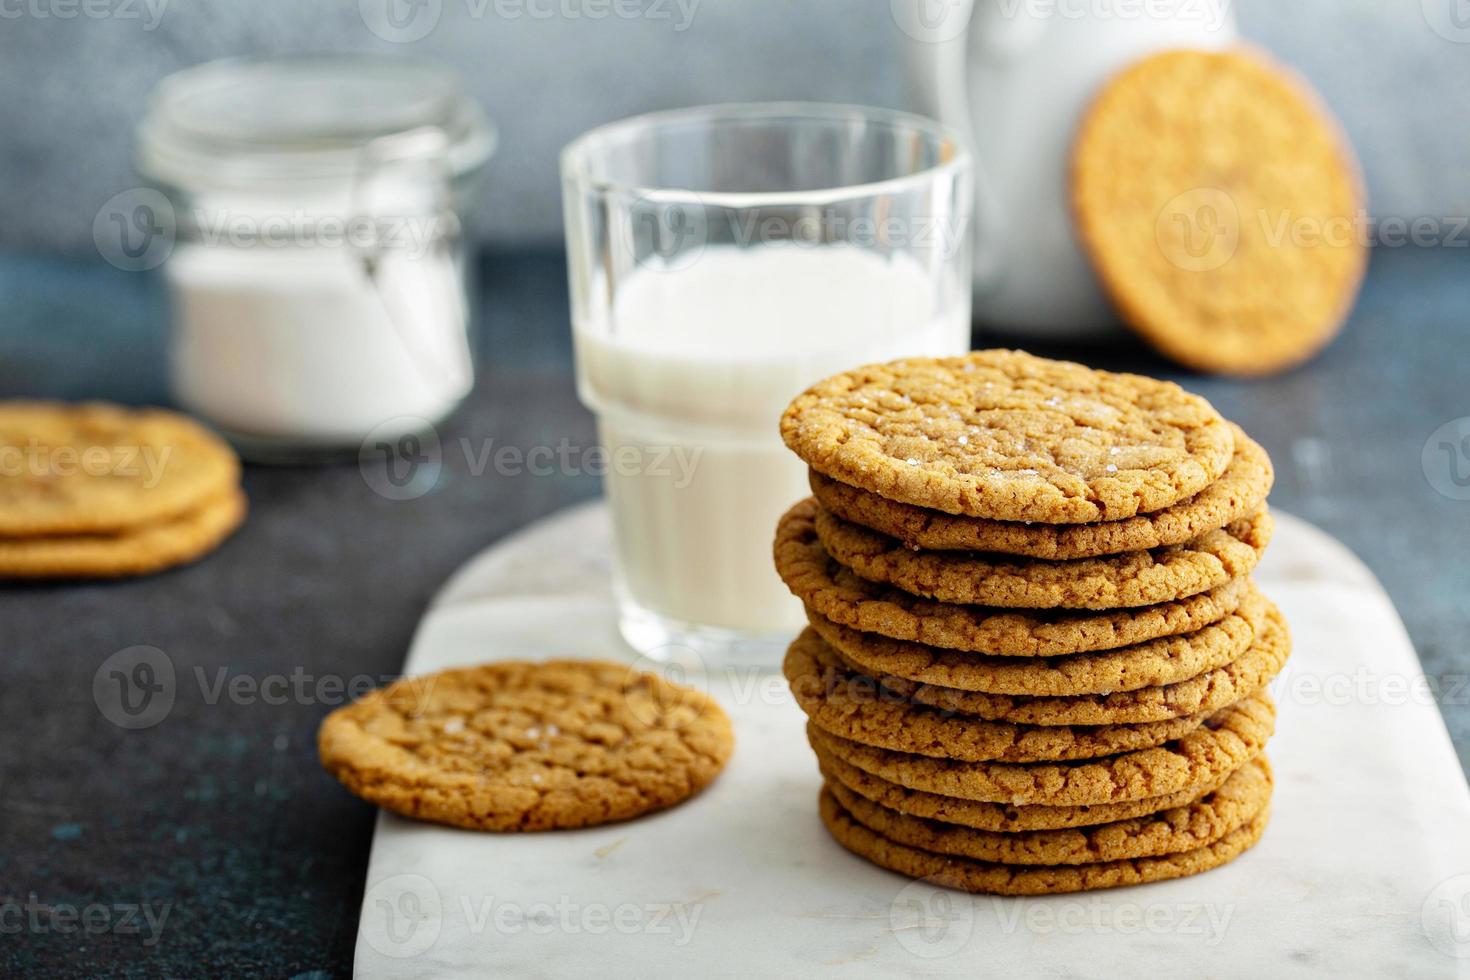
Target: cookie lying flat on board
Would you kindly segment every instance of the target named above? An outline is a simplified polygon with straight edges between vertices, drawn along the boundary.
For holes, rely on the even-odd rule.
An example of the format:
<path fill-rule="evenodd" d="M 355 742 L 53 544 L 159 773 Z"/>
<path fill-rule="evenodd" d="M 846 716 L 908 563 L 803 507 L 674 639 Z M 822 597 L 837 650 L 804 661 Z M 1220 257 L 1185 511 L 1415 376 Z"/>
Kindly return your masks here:
<path fill-rule="evenodd" d="M 1173 684 L 1105 694 L 1053 697 L 1019 697 L 989 694 L 923 684 L 883 674 L 868 675 L 896 696 L 945 711 L 1013 724 L 1081 726 L 1152 723 L 1217 711 L 1263 688 L 1283 669 L 1291 650 L 1289 631 L 1278 609 L 1271 605 L 1265 614 L 1262 628 L 1242 656 L 1222 667 Z M 852 670 L 860 669 L 834 648 L 834 653 Z"/>
<path fill-rule="evenodd" d="M 1188 804 L 1213 791 L 1239 769 L 1221 773 L 1216 780 L 1170 794 L 1121 802 L 1073 806 L 1017 805 L 961 799 L 911 789 L 875 776 L 826 753 L 814 742 L 822 774 L 830 782 L 839 782 L 858 795 L 897 812 L 998 833 L 1061 829 L 1092 826 L 1146 815 Z"/>
<path fill-rule="evenodd" d="M 818 507 L 814 521 L 817 534 L 829 556 L 861 577 L 941 602 L 1009 608 L 1112 610 L 1152 605 L 1190 597 L 1251 573 L 1268 543 L 1274 524 L 1266 509 L 1182 544 L 1093 558 L 1058 561 L 945 551 L 915 551 L 899 541 L 841 519 Z"/>
<path fill-rule="evenodd" d="M 1004 656 L 1056 656 L 1123 647 L 1158 638 L 1192 632 L 1222 619 L 1236 608 L 1248 590 L 1248 580 L 1241 578 L 1188 598 L 1134 609 L 1085 612 L 1058 610 L 1025 611 L 941 603 L 859 578 L 828 555 L 815 534 L 816 503 L 805 499 L 781 517 L 774 546 L 775 567 L 789 589 L 813 609 L 834 622 L 862 631 L 943 648 Z"/>
<path fill-rule="evenodd" d="M 884 499 L 873 493 L 835 481 L 810 469 L 809 484 L 819 503 L 838 517 L 897 539 L 910 546 L 930 550 L 975 550 L 1053 560 L 1084 558 L 1179 544 L 1256 512 L 1269 494 L 1275 475 L 1267 453 L 1234 424 L 1235 454 L 1223 475 L 1194 496 L 1162 510 L 1113 521 L 1078 524 L 1041 524 L 959 516 Z"/>
<path fill-rule="evenodd" d="M 888 840 L 931 852 L 1008 865 L 1079 865 L 1144 858 L 1195 850 L 1212 844 L 1251 820 L 1269 805 L 1272 789 L 1271 770 L 1263 755 L 1232 774 L 1219 788 L 1187 804 L 1141 816 L 1083 828 L 996 833 L 900 813 L 866 799 L 839 782 L 829 781 L 826 788 L 855 821 Z"/>
<path fill-rule="evenodd" d="M 809 723 L 808 740 L 820 750 L 892 783 L 942 796 L 1019 805 L 1074 806 L 1121 802 L 1163 795 L 1214 783 L 1259 754 L 1275 729 L 1275 707 L 1265 690 L 1217 713 L 1183 737 L 1167 744 L 1099 759 L 1070 762 L 1019 764 L 992 762 L 959 762 L 870 746 L 825 732 Z"/>
<path fill-rule="evenodd" d="M 1269 602 L 1249 583 L 1247 595 L 1239 607 L 1216 622 L 1192 632 L 1110 650 L 1051 657 L 996 657 L 898 640 L 841 626 L 808 608 L 808 622 L 843 658 L 871 677 L 882 679 L 895 678 L 938 689 L 983 693 L 997 698 L 1011 696 L 1018 703 L 1030 698 L 1106 695 L 1179 684 L 1236 662 L 1249 650 L 1265 617 Z"/>
<path fill-rule="evenodd" d="M 356 795 L 400 815 L 476 830 L 529 831 L 583 827 L 628 819 L 678 804 L 699 792 L 717 777 L 733 750 L 733 729 L 723 710 L 704 694 L 615 662 L 562 660 L 537 663 L 507 661 L 402 679 L 326 716 L 318 736 L 321 763 Z"/>
<path fill-rule="evenodd" d="M 940 854 L 901 844 L 873 832 L 856 820 L 825 787 L 819 799 L 820 817 L 836 841 L 851 852 L 888 870 L 939 885 L 977 893 L 1005 895 L 1048 895 L 1132 885 L 1188 876 L 1216 868 L 1234 859 L 1258 841 L 1269 819 L 1269 808 L 1261 810 L 1253 819 L 1211 844 L 1190 851 L 1145 858 L 1066 866 L 1008 865 Z"/>
<path fill-rule="evenodd" d="M 780 428 L 785 444 L 818 473 L 895 501 L 945 512 L 999 520 L 1068 523 L 1116 520 L 1169 507 L 1204 490 L 1224 473 L 1234 453 L 1233 430 L 1208 402 L 1170 383 L 1135 375 L 1111 373 L 1009 350 L 986 350 L 949 358 L 919 358 L 866 366 L 821 381 L 793 400 L 781 418 Z"/>
<path fill-rule="evenodd" d="M 832 734 L 870 746 L 948 760 L 976 762 L 998 761 L 1019 763 L 1094 758 L 1156 746 L 1187 735 L 1206 720 L 1206 713 L 1145 724 L 1092 725 L 1075 727 L 1019 725 L 963 715 L 904 700 L 881 688 L 872 679 L 850 672 L 814 630 L 807 629 L 791 644 L 782 667 L 799 707 L 807 714 L 812 724 Z"/>

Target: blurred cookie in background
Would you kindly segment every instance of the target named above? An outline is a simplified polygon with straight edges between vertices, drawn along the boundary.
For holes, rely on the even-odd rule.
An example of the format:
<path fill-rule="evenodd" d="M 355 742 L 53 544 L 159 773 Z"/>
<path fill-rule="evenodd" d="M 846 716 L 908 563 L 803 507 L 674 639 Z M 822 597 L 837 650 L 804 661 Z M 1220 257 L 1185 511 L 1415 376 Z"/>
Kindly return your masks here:
<path fill-rule="evenodd" d="M 1071 196 L 1079 237 L 1100 280 L 1125 322 L 1167 357 L 1202 372 L 1260 376 L 1288 368 L 1309 359 L 1336 335 L 1350 311 L 1367 262 L 1366 199 L 1354 154 L 1339 126 L 1307 83 L 1253 50 L 1176 50 L 1149 57 L 1126 69 L 1105 86 L 1084 116 L 1073 147 Z"/>

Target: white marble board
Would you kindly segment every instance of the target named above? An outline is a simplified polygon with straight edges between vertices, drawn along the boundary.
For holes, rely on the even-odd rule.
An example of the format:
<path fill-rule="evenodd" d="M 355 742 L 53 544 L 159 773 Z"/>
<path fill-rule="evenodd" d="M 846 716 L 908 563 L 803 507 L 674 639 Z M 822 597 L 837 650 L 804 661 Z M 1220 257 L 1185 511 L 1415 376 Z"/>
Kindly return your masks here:
<path fill-rule="evenodd" d="M 1287 671 L 1274 686 L 1281 718 L 1269 751 L 1278 779 L 1271 824 L 1259 846 L 1225 868 L 1195 878 L 1099 893 L 1032 899 L 974 897 L 907 881 L 850 856 L 828 837 L 816 817 L 817 769 L 802 734 L 803 719 L 777 674 L 715 672 L 700 679 L 734 718 L 738 743 L 729 768 L 709 791 L 683 806 L 642 820 L 584 831 L 502 836 L 455 831 L 382 814 L 377 824 L 359 929 L 355 968 L 359 977 L 561 977 L 982 975 L 1300 977 L 1470 977 L 1470 792 L 1398 615 L 1371 573 L 1337 541 L 1299 519 L 1278 513 L 1276 538 L 1256 577 L 1289 617 L 1297 645 Z M 594 503 L 556 515 L 498 544 L 467 564 L 443 589 L 417 630 L 404 670 L 411 674 L 499 658 L 632 657 L 616 635 L 607 573 L 608 527 L 605 509 Z"/>

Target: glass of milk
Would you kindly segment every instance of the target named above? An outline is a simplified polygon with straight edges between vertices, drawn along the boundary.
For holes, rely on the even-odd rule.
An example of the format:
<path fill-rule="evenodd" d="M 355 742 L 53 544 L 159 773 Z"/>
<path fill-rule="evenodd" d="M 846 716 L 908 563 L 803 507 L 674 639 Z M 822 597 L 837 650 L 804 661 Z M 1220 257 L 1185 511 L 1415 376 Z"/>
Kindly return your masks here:
<path fill-rule="evenodd" d="M 623 635 L 636 650 L 657 659 L 772 666 L 804 620 L 803 610 L 774 572 L 770 548 L 778 517 L 809 492 L 805 467 L 780 441 L 777 421 L 788 402 L 809 384 L 848 367 L 905 356 L 957 354 L 969 349 L 972 186 L 970 153 L 952 132 L 922 117 L 872 108 L 817 104 L 755 104 L 706 107 L 645 115 L 594 129 L 564 149 L 561 168 L 579 397 L 597 415 L 615 543 L 615 575 Z"/>

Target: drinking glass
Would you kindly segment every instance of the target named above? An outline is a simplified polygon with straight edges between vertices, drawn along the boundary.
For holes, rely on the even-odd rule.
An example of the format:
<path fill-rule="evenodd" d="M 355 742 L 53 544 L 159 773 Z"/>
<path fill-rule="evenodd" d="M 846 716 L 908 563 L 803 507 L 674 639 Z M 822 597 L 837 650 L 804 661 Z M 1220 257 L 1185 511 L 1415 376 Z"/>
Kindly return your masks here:
<path fill-rule="evenodd" d="M 812 383 L 847 368 L 900 356 L 961 354 L 970 346 L 971 157 L 956 134 L 925 118 L 883 109 L 821 104 L 748 104 L 705 107 L 644 115 L 594 129 L 564 148 L 561 163 L 578 396 L 596 415 L 615 543 L 614 569 L 622 635 L 636 650 L 661 660 L 692 653 L 704 664 L 772 665 L 804 621 L 803 609 L 774 571 L 771 543 L 780 514 L 809 493 L 806 468 L 781 442 L 777 422 L 789 401 Z"/>

